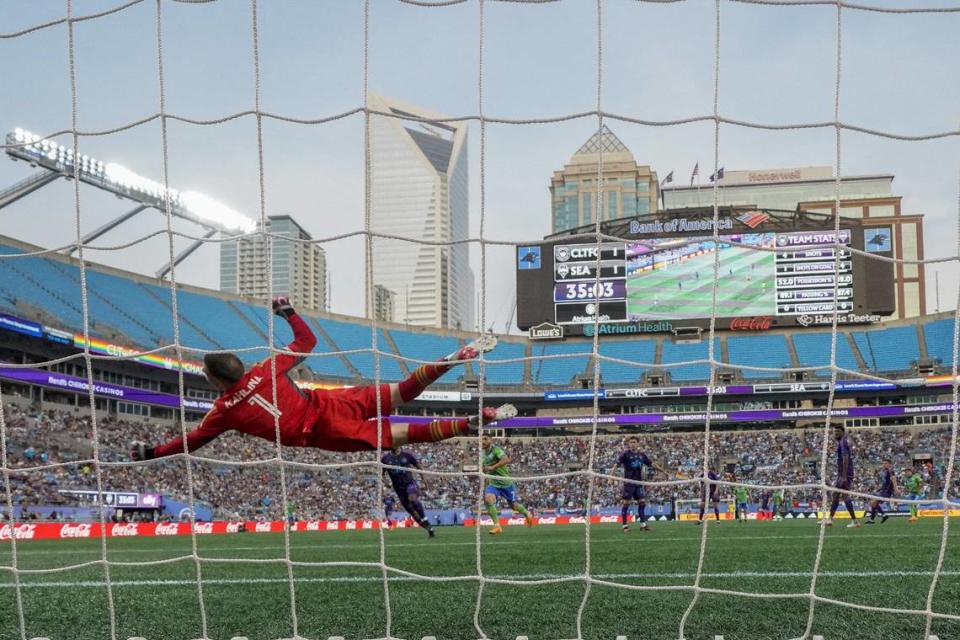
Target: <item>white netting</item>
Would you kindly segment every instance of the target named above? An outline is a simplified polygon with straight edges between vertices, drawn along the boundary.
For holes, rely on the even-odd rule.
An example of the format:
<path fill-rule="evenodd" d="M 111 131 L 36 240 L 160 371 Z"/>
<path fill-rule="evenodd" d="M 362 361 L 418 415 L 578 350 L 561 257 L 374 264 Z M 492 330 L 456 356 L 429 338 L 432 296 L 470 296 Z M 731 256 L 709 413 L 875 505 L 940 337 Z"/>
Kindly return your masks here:
<path fill-rule="evenodd" d="M 713 171 L 720 168 L 720 133 L 722 125 L 768 130 L 834 129 L 835 133 L 835 165 L 834 231 L 839 237 L 841 201 L 842 133 L 846 131 L 901 141 L 925 141 L 960 136 L 960 128 L 938 132 L 905 134 L 873 129 L 841 121 L 840 106 L 843 52 L 841 36 L 844 12 L 859 11 L 895 14 L 960 12 L 960 7 L 886 7 L 830 0 L 714 0 L 712 8 L 714 23 L 713 114 L 666 121 L 655 121 L 624 114 L 605 112 L 603 104 L 604 75 L 603 52 L 604 0 L 596 0 L 596 108 L 590 111 L 553 117 L 520 119 L 486 116 L 484 108 L 484 10 L 487 2 L 526 4 L 540 4 L 551 0 L 454 0 L 433 2 L 410 0 L 398 0 L 407 4 L 439 11 L 452 5 L 474 3 L 478 9 L 479 49 L 477 73 L 478 100 L 476 113 L 443 120 L 420 119 L 425 122 L 444 122 L 477 121 L 480 131 L 479 203 L 480 235 L 467 241 L 478 246 L 480 253 L 481 278 L 480 285 L 479 327 L 486 327 L 488 284 L 486 280 L 487 250 L 489 246 L 520 246 L 524 242 L 507 242 L 486 238 L 486 128 L 489 123 L 521 125 L 556 123 L 583 118 L 596 118 L 597 132 L 602 131 L 606 119 L 652 127 L 669 127 L 700 122 L 713 122 Z M 720 102 L 721 20 L 723 6 L 729 3 L 767 5 L 778 7 L 805 5 L 827 5 L 836 9 L 836 59 L 833 104 L 833 117 L 832 121 L 771 124 L 741 120 L 722 114 Z M 568 576 L 521 577 L 509 578 L 484 575 L 482 558 L 481 527 L 475 526 L 476 574 L 443 577 L 417 574 L 388 565 L 383 528 L 379 534 L 379 560 L 375 562 L 308 562 L 292 560 L 289 530 L 284 530 L 283 558 L 275 560 L 255 560 L 247 558 L 202 557 L 198 550 L 196 533 L 191 525 L 191 552 L 187 557 L 167 559 L 161 562 L 173 562 L 187 558 L 194 563 L 201 625 L 199 637 L 209 638 L 208 616 L 204 603 L 204 563 L 282 563 L 286 570 L 286 581 L 289 591 L 291 636 L 301 638 L 297 614 L 295 567 L 352 567 L 378 570 L 382 576 L 385 606 L 385 638 L 394 638 L 390 588 L 391 577 L 428 581 L 475 581 L 478 585 L 473 624 L 480 638 L 488 637 L 480 621 L 485 584 L 506 584 L 518 587 L 581 581 L 585 587 L 576 618 L 577 639 L 586 636 L 583 624 L 584 613 L 590 599 L 592 586 L 596 584 L 620 589 L 689 591 L 693 595 L 678 625 L 678 637 L 685 638 L 689 618 L 702 594 L 718 594 L 751 598 L 798 599 L 809 602 L 809 612 L 802 638 L 810 637 L 813 628 L 816 604 L 823 603 L 864 610 L 925 617 L 925 636 L 930 636 L 934 619 L 960 621 L 960 616 L 933 610 L 934 597 L 943 568 L 948 543 L 950 495 L 954 479 L 958 434 L 960 390 L 957 380 L 957 355 L 960 348 L 960 303 L 953 323 L 953 410 L 949 450 L 943 497 L 934 500 L 924 499 L 925 503 L 940 501 L 944 511 L 938 556 L 923 609 L 901 609 L 868 605 L 825 597 L 817 593 L 817 580 L 820 575 L 825 528 L 820 529 L 809 589 L 799 593 L 756 593 L 706 587 L 701 584 L 707 552 L 709 517 L 701 533 L 698 557 L 693 584 L 646 586 L 618 582 L 615 576 L 594 573 L 591 563 L 591 520 L 587 516 L 584 530 L 585 562 L 582 570 L 572 571 Z M 69 130 L 49 133 L 48 137 L 66 134 L 71 135 L 73 148 L 79 154 L 84 138 L 120 132 L 155 120 L 160 123 L 163 160 L 163 184 L 167 186 L 169 173 L 167 127 L 170 120 L 200 125 L 217 125 L 239 118 L 252 116 L 256 119 L 259 185 L 259 204 L 260 220 L 264 229 L 267 218 L 267 184 L 264 176 L 263 123 L 264 119 L 319 126 L 362 113 L 364 120 L 364 229 L 360 232 L 323 238 L 313 242 L 324 243 L 362 235 L 365 245 L 365 280 L 368 311 L 373 305 L 373 243 L 375 239 L 387 239 L 427 245 L 449 244 L 373 231 L 371 220 L 371 174 L 375 169 L 371 149 L 371 117 L 399 117 L 416 121 L 409 113 L 402 116 L 373 109 L 369 106 L 369 63 L 370 15 L 375 9 L 368 0 L 363 2 L 363 105 L 343 112 L 314 118 L 298 118 L 267 112 L 261 108 L 261 70 L 258 25 L 258 0 L 251 1 L 251 36 L 253 45 L 254 109 L 208 120 L 201 120 L 167 112 L 164 73 L 163 0 L 156 0 L 157 77 L 160 103 L 156 113 L 125 125 L 106 130 L 94 131 L 81 130 L 78 125 L 77 114 L 81 98 L 78 94 L 74 34 L 74 25 L 84 21 L 95 20 L 127 10 L 144 1 L 136 0 L 99 13 L 75 16 L 73 2 L 67 0 L 64 18 L 16 31 L 0 34 L 0 39 L 20 38 L 59 25 L 65 25 L 68 38 L 71 99 L 71 126 Z M 80 267 L 80 288 L 84 325 L 85 348 L 82 356 L 87 374 L 89 403 L 91 407 L 95 406 L 93 363 L 99 357 L 90 352 L 90 316 L 85 249 L 116 251 L 127 249 L 152 237 L 162 235 L 166 237 L 169 255 L 171 306 L 173 322 L 173 344 L 155 348 L 155 353 L 172 348 L 182 365 L 185 353 L 204 353 L 202 349 L 192 348 L 181 344 L 174 241 L 177 237 L 212 242 L 216 240 L 193 237 L 174 230 L 170 202 L 167 198 L 166 227 L 163 231 L 145 235 L 133 242 L 119 245 L 90 247 L 82 241 L 79 165 L 74 165 L 74 216 L 76 235 L 75 245 Z M 718 367 L 765 371 L 790 371 L 809 370 L 813 367 L 772 369 L 760 367 L 731 365 L 718 359 L 715 349 L 720 252 L 714 253 L 711 315 L 708 336 L 708 359 L 661 365 L 637 362 L 600 354 L 599 313 L 595 317 L 591 357 L 596 364 L 593 369 L 593 389 L 600 389 L 602 363 L 608 362 L 648 367 L 670 367 L 707 363 L 710 368 L 701 459 L 703 463 L 702 476 L 685 480 L 672 480 L 647 483 L 657 488 L 699 483 L 706 475 L 711 457 L 711 420 Z M 23 575 L 57 572 L 97 565 L 103 568 L 109 618 L 110 638 L 116 638 L 118 626 L 114 592 L 111 577 L 111 567 L 118 565 L 149 566 L 151 562 L 125 563 L 108 560 L 106 536 L 100 539 L 100 558 L 95 561 L 53 569 L 24 569 L 19 566 L 17 535 L 10 535 L 11 566 L 0 567 L 12 575 L 16 596 L 17 619 L 15 623 L 21 638 L 26 639 L 29 627 L 24 615 L 21 581 Z M 192 519 L 195 501 L 193 464 L 197 462 L 215 462 L 228 465 L 261 465 L 267 462 L 275 462 L 279 470 L 283 514 L 288 512 L 286 469 L 290 466 L 315 470 L 348 466 L 375 466 L 378 472 L 383 469 L 379 462 L 340 462 L 328 464 L 309 464 L 286 460 L 280 442 L 279 417 L 275 416 L 276 440 L 276 457 L 271 460 L 253 462 L 225 461 L 200 455 L 183 453 L 177 456 L 185 460 L 186 478 Z M 557 478 L 585 476 L 588 482 L 586 510 L 590 514 L 597 480 L 616 479 L 597 468 L 598 427 L 600 412 L 599 395 L 594 394 L 592 430 L 590 434 L 587 469 L 583 471 L 531 476 L 520 479 L 526 482 Z M 838 375 L 885 380 L 881 377 L 839 367 L 837 361 L 838 317 L 834 311 L 831 333 L 829 410 L 834 406 L 834 394 Z M 90 460 L 98 493 L 104 490 L 102 470 L 135 463 L 109 462 L 101 459 L 97 413 L 91 410 L 93 454 Z M 14 469 L 7 464 L 8 442 L 4 413 L 0 411 L 0 453 L 3 457 L 2 473 L 7 489 L 5 497 L 7 512 L 14 514 L 11 475 Z M 362 351 L 374 355 L 374 381 L 380 406 L 381 356 L 398 357 L 383 350 L 378 339 L 378 324 L 374 314 L 369 314 L 373 319 L 371 323 L 371 349 Z M 957 256 L 936 259 L 918 260 L 884 258 L 868 252 L 859 252 L 834 242 L 834 263 L 839 265 L 841 246 L 871 259 L 913 264 L 957 262 Z M 827 504 L 830 491 L 824 471 L 819 482 L 814 484 L 756 485 L 750 487 L 772 490 L 781 489 L 815 489 L 821 492 L 823 504 Z M 599 188 L 595 204 L 595 233 L 585 236 L 596 240 L 598 246 L 605 240 L 624 240 L 603 234 L 601 222 L 604 210 L 603 190 Z M 820 469 L 826 471 L 830 447 L 831 411 L 827 410 L 822 437 Z M 717 180 L 713 184 L 713 240 L 719 242 L 719 184 Z M 484 374 L 487 360 L 482 353 L 479 360 L 477 406 L 481 409 L 485 405 Z M 274 318 L 265 307 L 268 318 L 268 346 L 272 362 L 280 352 L 274 345 Z M 269 247 L 275 236 L 269 232 L 259 231 L 252 235 L 264 235 L 267 245 L 267 271 L 271 268 Z M 547 363 L 562 355 L 499 360 L 504 363 L 537 359 Z M 13 256 L 3 255 L 4 259 L 53 253 L 67 246 Z M 180 402 L 180 423 L 183 436 L 187 433 L 185 404 Z M 185 397 L 184 375 L 182 366 L 177 373 L 181 400 Z M 603 175 L 604 155 L 601 147 L 597 169 L 598 185 Z M 58 465 L 47 465 L 43 467 L 16 467 L 18 473 L 52 468 Z M 460 475 L 456 473 L 426 470 L 425 473 L 440 477 Z M 876 496 L 854 491 L 845 491 L 849 495 L 871 499 Z M 653 4 L 680 2 L 685 0 L 638 0 Z M 29 366 L 49 365 L 73 359 L 67 357 L 45 363 L 33 363 Z M 100 508 L 100 525 L 105 525 L 105 511 Z M 422 361 L 400 356 L 401 360 L 418 364 Z M 378 482 L 378 501 L 382 498 L 383 486 Z M 892 502 L 921 502 L 917 500 L 897 499 Z M 268 278 L 270 293 L 272 298 L 273 280 Z M 198 2 L 203 0 L 174 0 L 185 3 Z M 478 466 L 482 467 L 482 454 L 478 452 Z M 273 391 L 276 398 L 276 377 L 273 378 Z M 840 281 L 834 279 L 835 296 Z M 378 461 L 383 444 L 378 441 Z M 378 426 L 385 416 L 377 415 Z M 601 261 L 598 250 L 597 267 Z M 737 484 L 720 481 L 725 485 Z M 480 503 L 483 497 L 481 484 Z"/>

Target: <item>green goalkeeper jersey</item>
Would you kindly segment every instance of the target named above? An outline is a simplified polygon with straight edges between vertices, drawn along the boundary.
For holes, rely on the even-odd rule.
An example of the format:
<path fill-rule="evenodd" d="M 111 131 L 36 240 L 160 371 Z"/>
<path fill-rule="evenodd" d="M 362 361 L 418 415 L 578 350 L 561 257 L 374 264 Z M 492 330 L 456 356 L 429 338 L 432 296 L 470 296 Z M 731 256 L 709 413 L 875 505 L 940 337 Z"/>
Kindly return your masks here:
<path fill-rule="evenodd" d="M 783 491 L 776 491 L 773 495 L 773 502 L 776 506 L 782 504 L 784 499 L 784 495 Z"/>
<path fill-rule="evenodd" d="M 749 501 L 748 492 L 746 488 L 738 486 L 734 491 L 737 503 L 745 503 Z"/>
<path fill-rule="evenodd" d="M 920 494 L 922 486 L 922 479 L 920 475 L 915 473 L 907 479 L 906 484 L 907 489 L 910 494 Z"/>
<path fill-rule="evenodd" d="M 489 484 L 495 487 L 506 488 L 514 486 L 514 481 L 510 476 L 509 465 L 503 465 L 491 471 L 485 472 L 496 477 L 488 479 Z M 494 446 L 484 452 L 483 462 L 485 466 L 494 465 L 507 455 L 504 450 L 498 446 Z"/>

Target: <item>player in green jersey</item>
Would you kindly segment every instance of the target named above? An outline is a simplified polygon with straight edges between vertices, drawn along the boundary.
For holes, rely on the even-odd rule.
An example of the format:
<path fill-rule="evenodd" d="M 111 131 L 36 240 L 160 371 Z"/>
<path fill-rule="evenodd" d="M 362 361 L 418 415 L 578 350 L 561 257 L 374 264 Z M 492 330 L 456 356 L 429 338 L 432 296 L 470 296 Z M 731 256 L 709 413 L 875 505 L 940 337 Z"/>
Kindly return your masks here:
<path fill-rule="evenodd" d="M 735 516 L 741 524 L 747 520 L 747 505 L 750 499 L 749 492 L 745 486 L 737 486 L 734 488 L 735 502 Z"/>
<path fill-rule="evenodd" d="M 510 475 L 508 465 L 510 458 L 502 448 L 494 444 L 492 438 L 488 435 L 483 435 L 481 442 L 483 451 L 483 472 L 489 476 L 484 496 L 487 511 L 493 521 L 493 528 L 488 532 L 492 535 L 498 535 L 502 533 L 502 529 L 499 524 L 499 514 L 497 508 L 497 499 L 502 496 L 512 509 L 524 516 L 527 526 L 533 526 L 533 517 L 522 503 L 517 500 L 516 484 Z"/>
<path fill-rule="evenodd" d="M 922 478 L 918 471 L 912 468 L 907 471 L 907 478 L 905 484 L 910 499 L 915 500 L 922 498 Z M 908 521 L 912 523 L 917 522 L 919 509 L 917 503 L 910 503 L 909 506 L 911 515 Z"/>
<path fill-rule="evenodd" d="M 781 513 L 783 508 L 784 498 L 784 493 L 783 489 L 777 489 L 773 495 L 773 519 L 778 520 L 782 519 Z"/>

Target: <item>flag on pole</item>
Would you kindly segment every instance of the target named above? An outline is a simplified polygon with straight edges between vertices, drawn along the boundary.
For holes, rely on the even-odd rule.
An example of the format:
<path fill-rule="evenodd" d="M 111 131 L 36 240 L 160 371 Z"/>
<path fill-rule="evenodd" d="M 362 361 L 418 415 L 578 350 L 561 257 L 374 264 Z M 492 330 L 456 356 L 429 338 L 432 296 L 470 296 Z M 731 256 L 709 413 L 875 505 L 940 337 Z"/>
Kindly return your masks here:
<path fill-rule="evenodd" d="M 673 170 L 671 170 L 663 180 L 661 183 L 661 186 L 673 182 Z"/>
<path fill-rule="evenodd" d="M 716 180 L 720 180 L 724 178 L 724 167 L 720 167 L 715 173 L 710 176 L 709 181 L 713 182 Z"/>
<path fill-rule="evenodd" d="M 699 175 L 699 165 L 698 161 L 697 161 L 691 175 L 690 182 L 691 186 L 692 186 L 694 182 L 694 178 L 698 177 Z"/>

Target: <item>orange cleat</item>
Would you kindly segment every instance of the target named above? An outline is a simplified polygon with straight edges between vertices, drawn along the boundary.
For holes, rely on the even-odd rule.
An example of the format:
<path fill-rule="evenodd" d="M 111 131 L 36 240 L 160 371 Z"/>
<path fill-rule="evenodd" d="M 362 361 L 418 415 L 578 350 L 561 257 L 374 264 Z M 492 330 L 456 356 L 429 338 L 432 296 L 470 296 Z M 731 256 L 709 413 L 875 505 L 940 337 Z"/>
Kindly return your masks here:
<path fill-rule="evenodd" d="M 503 533 L 502 527 L 498 525 L 499 526 L 495 526 L 488 531 L 489 536 L 490 535 L 499 535 Z"/>
<path fill-rule="evenodd" d="M 530 527 L 534 526 L 534 520 L 533 515 L 528 512 L 529 513 L 525 516 L 525 520 L 526 526 Z"/>

